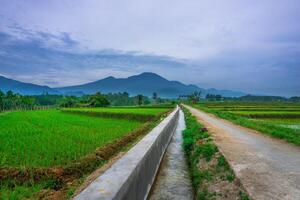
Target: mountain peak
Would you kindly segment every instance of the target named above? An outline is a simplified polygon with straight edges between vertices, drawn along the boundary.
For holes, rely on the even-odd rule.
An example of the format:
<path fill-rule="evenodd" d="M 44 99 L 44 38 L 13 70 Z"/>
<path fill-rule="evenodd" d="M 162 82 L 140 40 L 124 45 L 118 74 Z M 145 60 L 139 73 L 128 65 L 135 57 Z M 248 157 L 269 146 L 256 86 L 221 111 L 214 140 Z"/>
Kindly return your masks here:
<path fill-rule="evenodd" d="M 148 77 L 156 77 L 163 78 L 163 77 L 155 73 L 151 72 L 144 72 L 135 76 Z"/>
<path fill-rule="evenodd" d="M 19 81 L 7 78 L 3 76 L 0 76 L 0 90 L 4 92 L 11 90 L 16 93 L 28 95 L 38 95 L 42 94 L 46 92 L 50 94 L 59 94 L 59 92 L 53 89 L 46 86 L 37 85 L 32 83 L 26 83 Z"/>
<path fill-rule="evenodd" d="M 116 79 L 116 78 L 112 76 L 109 76 L 103 79 L 104 80 L 112 80 Z"/>
<path fill-rule="evenodd" d="M 136 75 L 128 77 L 127 79 L 131 79 L 132 81 L 132 79 L 143 80 L 147 80 L 151 82 L 152 81 L 166 81 L 168 80 L 163 77 L 155 73 L 149 72 L 146 72 Z"/>

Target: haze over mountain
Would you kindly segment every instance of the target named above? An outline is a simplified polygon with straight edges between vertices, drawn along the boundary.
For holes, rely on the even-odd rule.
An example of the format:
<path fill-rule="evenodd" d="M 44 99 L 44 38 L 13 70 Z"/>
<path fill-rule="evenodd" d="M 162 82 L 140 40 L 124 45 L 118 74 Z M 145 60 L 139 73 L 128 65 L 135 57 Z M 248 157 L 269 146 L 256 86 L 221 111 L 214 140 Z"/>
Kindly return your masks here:
<path fill-rule="evenodd" d="M 37 95 L 45 93 L 52 94 L 59 94 L 59 92 L 47 86 L 42 86 L 30 83 L 26 83 L 7 78 L 3 76 L 0 76 L 0 89 L 1 91 L 6 92 L 10 90 L 14 91 L 13 92 L 25 95 Z"/>
<path fill-rule="evenodd" d="M 131 95 L 144 94 L 142 95 L 151 96 L 155 91 L 160 97 L 175 98 L 181 95 L 187 95 L 193 92 L 197 91 L 201 91 L 203 96 L 208 93 L 213 94 L 220 94 L 227 97 L 237 97 L 245 95 L 245 93 L 234 91 L 228 90 L 206 89 L 200 88 L 195 85 L 186 85 L 180 82 L 176 81 L 170 81 L 154 73 L 146 72 L 141 74 L 128 77 L 129 78 L 116 78 L 111 76 L 97 81 L 84 84 L 80 85 L 56 88 L 51 88 L 47 86 L 41 86 L 29 83 L 25 83 L 17 81 L 3 77 L 0 77 L 0 90 L 5 91 L 11 90 L 20 94 L 33 95 L 41 94 L 46 92 L 50 94 L 60 94 L 73 95 L 92 94 L 98 92 L 106 93 L 127 92 Z"/>

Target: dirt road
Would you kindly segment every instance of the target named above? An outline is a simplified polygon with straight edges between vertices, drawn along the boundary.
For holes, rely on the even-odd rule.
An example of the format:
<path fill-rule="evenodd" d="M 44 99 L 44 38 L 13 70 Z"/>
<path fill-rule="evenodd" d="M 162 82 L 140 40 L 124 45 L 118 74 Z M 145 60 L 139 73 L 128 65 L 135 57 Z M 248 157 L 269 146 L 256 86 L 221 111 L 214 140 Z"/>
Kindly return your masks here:
<path fill-rule="evenodd" d="M 200 111 L 189 106 L 186 106 L 194 116 L 196 116 L 201 123 L 205 125 L 212 134 L 216 144 L 225 156 L 243 185 L 252 199 L 267 200 L 271 199 L 280 200 L 300 200 L 300 148 L 298 147 L 280 140 L 269 137 L 250 129 L 235 125 L 225 120 L 220 119 L 210 114 Z"/>

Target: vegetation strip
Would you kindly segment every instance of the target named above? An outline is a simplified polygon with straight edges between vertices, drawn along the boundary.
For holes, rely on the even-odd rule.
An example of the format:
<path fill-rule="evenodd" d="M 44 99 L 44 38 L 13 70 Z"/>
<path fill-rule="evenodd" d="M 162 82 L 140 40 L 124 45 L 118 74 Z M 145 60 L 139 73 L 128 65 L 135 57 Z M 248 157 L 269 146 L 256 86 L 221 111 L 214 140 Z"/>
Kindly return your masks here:
<path fill-rule="evenodd" d="M 250 113 L 257 112 L 252 110 L 253 108 L 253 104 L 244 103 L 235 106 L 235 108 L 243 107 L 243 109 L 247 109 L 247 104 L 251 110 L 246 114 L 242 116 L 227 110 L 226 111 L 222 110 L 224 107 L 228 107 L 234 104 L 234 102 L 230 104 L 231 103 L 225 102 L 227 103 L 203 103 L 191 105 L 194 107 L 203 111 L 214 114 L 218 117 L 228 120 L 236 124 L 250 128 L 258 131 L 265 134 L 278 138 L 286 140 L 288 142 L 298 145 L 300 145 L 300 130 L 295 128 L 289 128 L 292 127 L 299 127 L 300 123 L 300 117 L 291 114 L 282 114 L 285 108 L 295 107 L 297 104 L 286 106 L 279 104 L 277 106 L 271 106 L 276 109 L 282 108 L 281 112 L 277 113 L 273 113 L 270 117 L 270 111 L 267 111 L 259 116 Z M 269 109 L 271 107 L 266 105 Z M 264 106 L 263 103 L 260 107 Z M 300 108 L 299 106 L 295 108 Z M 288 113 L 291 111 L 286 111 Z M 291 126 L 286 126 L 290 124 Z"/>
<path fill-rule="evenodd" d="M 197 122 L 196 118 L 191 115 L 187 109 L 183 108 L 185 114 L 186 128 L 183 133 L 183 147 L 187 157 L 193 186 L 195 190 L 195 195 L 197 199 L 205 200 L 208 199 L 236 199 L 247 200 L 249 198 L 239 181 L 235 176 L 225 158 L 218 150 L 217 146 L 213 142 L 209 134 L 205 128 Z"/>

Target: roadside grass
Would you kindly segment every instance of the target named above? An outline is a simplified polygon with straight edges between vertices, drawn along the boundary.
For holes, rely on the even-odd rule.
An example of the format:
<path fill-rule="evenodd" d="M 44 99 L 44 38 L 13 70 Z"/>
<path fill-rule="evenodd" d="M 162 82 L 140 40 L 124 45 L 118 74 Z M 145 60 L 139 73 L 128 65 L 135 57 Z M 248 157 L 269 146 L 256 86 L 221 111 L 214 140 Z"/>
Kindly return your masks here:
<path fill-rule="evenodd" d="M 208 132 L 201 124 L 197 122 L 196 118 L 191 115 L 187 109 L 183 108 L 185 115 L 186 124 L 186 128 L 183 132 L 183 148 L 187 157 L 190 174 L 192 180 L 192 184 L 195 191 L 196 199 L 203 200 L 214 199 L 217 197 L 229 197 L 233 199 L 238 199 L 245 200 L 249 199 L 247 195 L 237 179 L 225 158 L 219 151 L 217 147 L 213 142 Z"/>
<path fill-rule="evenodd" d="M 133 120 L 114 118 L 93 117 L 84 115 L 76 115 L 58 110 L 53 110 L 1 113 L 0 119 L 0 199 L 39 199 L 44 198 L 53 199 L 67 199 L 71 197 L 76 189 L 84 180 L 89 174 L 106 163 L 120 151 L 125 151 L 159 122 L 170 109 L 165 108 L 154 111 L 148 111 L 155 116 L 152 120 L 145 122 L 138 120 Z"/>
<path fill-rule="evenodd" d="M 295 113 L 288 111 L 288 114 L 283 114 L 285 108 L 299 108 L 299 106 L 288 104 L 288 106 L 284 106 L 279 104 L 277 106 L 273 105 L 272 106 L 268 105 L 269 109 L 271 107 L 277 109 L 282 107 L 282 111 L 281 111 L 276 114 L 276 112 L 270 112 L 274 114 L 267 114 L 271 111 L 264 111 L 258 118 L 257 115 L 258 111 L 253 111 L 257 107 L 261 108 L 264 105 L 257 106 L 249 105 L 249 108 L 251 108 L 251 111 L 242 111 L 244 112 L 248 112 L 248 114 L 242 116 L 235 113 L 229 110 L 221 110 L 225 107 L 230 107 L 229 105 L 235 104 L 224 103 L 224 106 L 222 103 L 214 104 L 217 106 L 212 106 L 211 104 L 202 104 L 197 104 L 191 105 L 196 108 L 215 115 L 218 117 L 228 120 L 236 124 L 250 128 L 256 130 L 260 132 L 286 141 L 292 143 L 296 145 L 300 145 L 300 133 L 299 129 L 294 128 L 290 128 L 287 126 L 283 126 L 286 120 L 295 122 L 295 126 L 299 124 L 299 117 L 291 116 L 290 113 Z M 243 107 L 243 109 L 248 109 L 247 104 L 239 104 L 231 107 L 238 108 Z M 253 112 L 257 113 L 251 117 L 249 113 L 253 113 Z M 266 118 L 268 120 L 262 120 Z"/>

